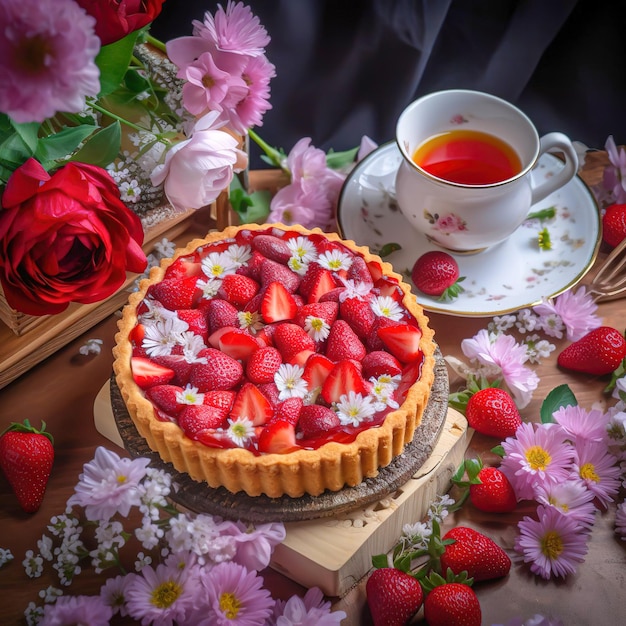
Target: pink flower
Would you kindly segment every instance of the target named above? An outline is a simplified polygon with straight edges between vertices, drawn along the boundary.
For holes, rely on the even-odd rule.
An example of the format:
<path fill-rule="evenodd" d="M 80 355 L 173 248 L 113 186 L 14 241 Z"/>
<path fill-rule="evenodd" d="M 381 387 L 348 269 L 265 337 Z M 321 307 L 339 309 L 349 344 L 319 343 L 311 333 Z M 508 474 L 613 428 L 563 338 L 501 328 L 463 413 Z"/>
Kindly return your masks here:
<path fill-rule="evenodd" d="M 509 437 L 502 443 L 505 453 L 500 468 L 510 481 L 519 500 L 526 499 L 533 499 L 536 484 L 554 484 L 567 480 L 571 474 L 571 464 L 573 456 L 573 447 L 565 441 L 564 431 L 557 424 L 546 424 L 538 425 L 530 423 L 524 423 L 517 429 L 515 437 Z"/>
<path fill-rule="evenodd" d="M 268 222 L 273 223 L 282 223 L 287 225 L 298 224 L 308 229 L 316 227 L 325 228 L 332 222 L 334 205 L 328 200 L 326 192 L 321 186 L 307 194 L 303 189 L 301 183 L 297 182 L 282 187 L 273 197 L 271 201 Z"/>
<path fill-rule="evenodd" d="M 123 617 L 127 615 L 125 590 L 128 579 L 126 576 L 120 575 L 112 578 L 108 578 L 100 590 L 100 596 L 103 600 L 105 604 L 111 608 L 114 614 L 118 613 Z"/>
<path fill-rule="evenodd" d="M 588 411 L 579 406 L 565 406 L 559 408 L 553 415 L 554 420 L 565 430 L 565 432 L 576 440 L 588 440 L 596 442 L 607 442 L 608 436 L 607 428 L 609 415 L 595 409 Z"/>
<path fill-rule="evenodd" d="M 61 596 L 52 604 L 45 604 L 43 617 L 38 626 L 74 626 L 78 624 L 89 624 L 89 626 L 108 626 L 113 616 L 113 611 L 110 606 L 106 605 L 100 596 L 91 596 L 80 595 L 76 596 Z"/>
<path fill-rule="evenodd" d="M 608 136 L 605 146 L 611 165 L 605 168 L 603 178 L 603 187 L 612 194 L 612 201 L 616 203 L 626 203 L 626 152 L 623 148 L 618 151 L 616 144 L 612 136 Z"/>
<path fill-rule="evenodd" d="M 95 20 L 72 0 L 3 0 L 0 5 L 0 109 L 18 123 L 39 122 L 60 112 L 78 112 L 84 109 L 86 96 L 96 96 L 100 90 L 99 71 L 94 60 L 100 49 L 100 41 L 94 32 Z"/>
<path fill-rule="evenodd" d="M 531 571 L 545 579 L 549 579 L 553 576 L 564 578 L 576 571 L 577 564 L 583 562 L 587 551 L 587 534 L 580 534 L 578 524 L 572 519 L 561 514 L 556 508 L 540 505 L 537 509 L 538 521 L 526 516 L 518 525 L 520 533 L 515 543 L 515 550 L 523 555 L 524 561 L 530 564 Z"/>
<path fill-rule="evenodd" d="M 583 531 L 589 531 L 595 522 L 596 507 L 593 503 L 594 495 L 580 479 L 569 479 L 559 483 L 546 483 L 535 486 L 535 498 L 537 502 L 546 506 L 554 507 L 564 515 L 571 517 L 578 523 Z"/>
<path fill-rule="evenodd" d="M 331 612 L 331 603 L 325 600 L 320 589 L 315 586 L 307 590 L 304 598 L 294 595 L 285 602 L 278 600 L 274 609 L 274 619 L 272 623 L 278 626 L 338 626 L 348 615 L 343 611 L 337 611 Z"/>
<path fill-rule="evenodd" d="M 539 324 L 543 328 L 547 319 L 552 315 L 557 315 L 562 321 L 566 329 L 567 340 L 575 341 L 601 325 L 601 320 L 596 314 L 597 306 L 584 286 L 575 291 L 570 290 L 565 292 L 552 301 L 552 299 L 546 299 L 540 304 L 533 307 L 533 311 L 540 317 Z M 557 331 L 553 336 L 559 337 L 563 335 Z"/>
<path fill-rule="evenodd" d="M 452 213 L 439 217 L 437 217 L 433 228 L 442 232 L 443 233 L 451 233 L 468 230 L 466 222 L 456 215 Z"/>
<path fill-rule="evenodd" d="M 616 458 L 607 451 L 606 444 L 589 441 L 576 442 L 574 464 L 574 471 L 594 494 L 604 508 L 607 508 L 608 504 L 613 501 L 620 487 L 620 477 L 621 471 Z"/>
<path fill-rule="evenodd" d="M 236 553 L 232 560 L 248 569 L 260 571 L 268 566 L 275 546 L 282 542 L 286 536 L 283 524 L 279 523 L 271 523 L 260 525 L 255 528 L 250 529 L 240 522 L 231 522 L 227 527 L 225 521 L 222 531 L 222 536 L 231 535 L 236 545 Z"/>
<path fill-rule="evenodd" d="M 165 163 L 156 167 L 151 178 L 153 185 L 164 184 L 164 189 L 169 201 L 178 210 L 198 209 L 211 203 L 217 198 L 221 191 L 227 188 L 232 180 L 234 171 L 240 171 L 246 166 L 247 155 L 239 149 L 237 140 L 231 134 L 219 129 L 223 125 L 218 120 L 219 112 L 211 112 L 197 121 L 190 138 L 175 145 L 166 153 Z"/>

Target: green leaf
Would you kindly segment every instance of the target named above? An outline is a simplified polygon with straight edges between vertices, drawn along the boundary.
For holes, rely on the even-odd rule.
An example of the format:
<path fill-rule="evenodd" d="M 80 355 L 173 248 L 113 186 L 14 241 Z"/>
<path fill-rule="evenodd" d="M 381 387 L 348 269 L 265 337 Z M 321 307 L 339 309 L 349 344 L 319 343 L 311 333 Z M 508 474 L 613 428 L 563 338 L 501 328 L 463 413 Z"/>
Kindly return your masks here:
<path fill-rule="evenodd" d="M 14 122 L 12 122 L 13 127 L 18 135 L 27 147 L 31 155 L 35 152 L 38 140 L 38 133 L 41 125 L 37 122 L 19 124 Z"/>
<path fill-rule="evenodd" d="M 498 445 L 491 449 L 491 452 L 502 458 L 505 456 L 505 452 L 503 447 L 502 445 Z"/>
<path fill-rule="evenodd" d="M 118 157 L 121 143 L 121 124 L 117 121 L 96 133 L 72 156 L 71 161 L 86 163 L 104 167 L 110 164 Z"/>
<path fill-rule="evenodd" d="M 553 413 L 562 407 L 569 406 L 577 406 L 578 403 L 573 393 L 567 384 L 563 384 L 553 389 L 546 397 L 543 402 L 540 410 L 541 422 L 545 424 L 554 422 Z"/>
<path fill-rule="evenodd" d="M 133 53 L 135 43 L 138 36 L 137 30 L 122 39 L 110 44 L 101 47 L 100 51 L 96 58 L 96 63 L 100 70 L 100 89 L 99 98 L 113 92 L 120 84 L 129 66 Z"/>
<path fill-rule="evenodd" d="M 242 183 L 236 175 L 232 181 L 230 187 L 229 199 L 233 210 L 238 214 L 242 223 L 251 223 L 264 221 L 268 214 L 271 200 L 271 193 L 266 190 L 261 190 L 248 194 L 241 184 Z"/>
<path fill-rule="evenodd" d="M 346 151 L 336 152 L 330 150 L 326 156 L 326 162 L 328 167 L 332 169 L 340 169 L 345 166 L 354 163 L 358 151 L 358 147 Z"/>
<path fill-rule="evenodd" d="M 135 69 L 131 68 L 125 73 L 124 82 L 125 86 L 132 92 L 136 94 L 141 93 L 149 89 L 151 85 L 149 81 L 144 77 Z"/>
<path fill-rule="evenodd" d="M 554 206 L 537 211 L 532 212 L 527 215 L 527 220 L 533 219 L 537 219 L 541 221 L 543 220 L 550 219 L 554 218 L 556 214 L 556 210 Z"/>
<path fill-rule="evenodd" d="M 395 251 L 401 250 L 401 246 L 396 243 L 388 243 L 383 245 L 379 251 L 379 255 L 382 259 Z"/>
<path fill-rule="evenodd" d="M 96 130 L 96 126 L 86 125 L 81 126 L 65 128 L 53 135 L 42 138 L 40 138 L 34 155 L 44 166 L 47 170 L 45 163 L 50 163 L 66 157 L 72 154 L 84 140 Z"/>
<path fill-rule="evenodd" d="M 372 564 L 374 568 L 385 568 L 389 566 L 387 556 L 388 555 L 382 554 L 372 556 Z"/>
<path fill-rule="evenodd" d="M 28 158 L 32 157 L 33 151 L 29 149 L 20 135 L 16 131 L 7 136 L 0 144 L 0 163 L 5 167 L 13 171 L 23 164 Z"/>

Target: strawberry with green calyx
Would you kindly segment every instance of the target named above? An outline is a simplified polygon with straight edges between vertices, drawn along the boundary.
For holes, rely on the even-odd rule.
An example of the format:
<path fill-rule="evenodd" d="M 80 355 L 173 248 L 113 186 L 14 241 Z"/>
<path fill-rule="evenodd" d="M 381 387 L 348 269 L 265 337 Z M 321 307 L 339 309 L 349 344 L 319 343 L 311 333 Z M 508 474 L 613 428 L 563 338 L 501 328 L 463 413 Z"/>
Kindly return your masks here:
<path fill-rule="evenodd" d="M 446 579 L 436 573 L 431 574 L 422 584 L 426 593 L 424 604 L 424 616 L 429 626 L 480 626 L 482 617 L 480 605 L 477 597 L 471 586 L 471 580 L 460 581 L 450 572 L 446 572 Z"/>
<path fill-rule="evenodd" d="M 601 326 L 591 331 L 581 338 L 567 346 L 557 357 L 557 362 L 560 367 L 577 372 L 600 376 L 612 373 L 619 368 L 626 357 L 626 340 L 623 333 L 614 328 L 607 326 Z"/>
<path fill-rule="evenodd" d="M 501 513 L 513 511 L 517 506 L 517 498 L 510 482 L 504 473 L 496 467 L 484 467 L 481 459 L 467 459 L 462 463 L 452 479 L 452 483 L 462 490 L 462 494 L 457 502 L 459 506 L 469 497 L 473 505 L 478 509 L 485 512 Z"/>
<path fill-rule="evenodd" d="M 414 576 L 392 567 L 377 568 L 369 577 L 366 584 L 367 601 L 373 620 L 374 626 L 404 626 L 419 609 L 423 601 L 423 591 L 420 583 Z"/>
<path fill-rule="evenodd" d="M 40 429 L 33 427 L 27 418 L 23 423 L 12 423 L 3 433 L 0 437 L 0 466 L 13 490 L 22 509 L 28 513 L 35 513 L 41 506 L 54 461 L 53 436 L 45 430 L 46 424 L 42 421 Z"/>
<path fill-rule="evenodd" d="M 412 268 L 411 277 L 418 290 L 425 294 L 438 297 L 441 301 L 451 300 L 459 296 L 464 290 L 460 284 L 466 277 L 460 277 L 459 267 L 455 259 L 449 254 L 440 250 L 428 251 L 419 257 Z"/>

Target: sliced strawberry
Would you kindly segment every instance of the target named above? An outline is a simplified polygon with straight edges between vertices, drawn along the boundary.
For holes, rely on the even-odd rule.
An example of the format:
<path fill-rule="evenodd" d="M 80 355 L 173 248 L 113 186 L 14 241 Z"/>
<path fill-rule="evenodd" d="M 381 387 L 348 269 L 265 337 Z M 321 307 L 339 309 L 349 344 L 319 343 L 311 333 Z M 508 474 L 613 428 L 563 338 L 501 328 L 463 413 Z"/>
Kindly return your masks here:
<path fill-rule="evenodd" d="M 243 418 L 245 417 L 252 421 L 255 426 L 262 426 L 273 416 L 273 408 L 271 403 L 255 385 L 251 383 L 245 383 L 237 393 L 230 415 L 232 419 Z"/>
<path fill-rule="evenodd" d="M 219 349 L 224 353 L 233 358 L 244 362 L 262 346 L 257 339 L 247 332 L 241 329 L 234 329 L 222 334 L 219 339 Z"/>
<path fill-rule="evenodd" d="M 276 407 L 281 401 L 279 397 L 280 393 L 277 386 L 274 381 L 270 383 L 263 383 L 258 385 L 259 390 L 268 400 L 272 406 L 272 407 Z"/>
<path fill-rule="evenodd" d="M 401 323 L 384 316 L 377 316 L 370 332 L 365 342 L 368 351 L 370 352 L 384 350 L 386 347 L 378 335 L 378 329 L 390 326 L 396 326 Z"/>
<path fill-rule="evenodd" d="M 140 388 L 147 389 L 155 385 L 167 384 L 174 378 L 175 372 L 169 368 L 154 362 L 150 359 L 142 357 L 131 357 L 131 368 L 134 381 Z"/>
<path fill-rule="evenodd" d="M 300 276 L 294 272 L 288 267 L 270 259 L 265 259 L 261 266 L 261 284 L 264 288 L 273 282 L 279 282 L 291 293 L 295 293 L 299 288 L 301 281 Z"/>
<path fill-rule="evenodd" d="M 212 429 L 220 427 L 224 420 L 224 416 L 220 409 L 202 404 L 204 405 L 185 405 L 178 415 L 177 421 L 179 426 L 188 437 L 195 438 L 198 432 L 207 429 Z"/>
<path fill-rule="evenodd" d="M 335 363 L 324 355 L 318 353 L 314 353 L 308 359 L 304 367 L 303 379 L 307 382 L 307 386 L 309 390 L 314 390 L 322 387 L 328 376 L 334 367 Z"/>
<path fill-rule="evenodd" d="M 320 267 L 320 268 L 309 292 L 307 300 L 308 303 L 313 303 L 318 302 L 323 295 L 333 290 L 337 287 L 333 274 L 330 270 Z"/>
<path fill-rule="evenodd" d="M 203 404 L 217 408 L 223 413 L 225 418 L 229 414 L 236 396 L 236 392 L 229 390 L 213 390 L 211 391 L 205 392 L 204 397 Z"/>
<path fill-rule="evenodd" d="M 280 402 L 275 408 L 274 413 L 272 417 L 272 421 L 286 421 L 294 425 L 296 425 L 300 416 L 300 413 L 304 405 L 302 398 L 296 397 L 292 397 Z"/>
<path fill-rule="evenodd" d="M 201 337 L 206 341 L 208 336 L 208 324 L 204 312 L 198 309 L 179 309 L 177 312 L 178 318 L 186 322 L 190 328 L 188 330 Z"/>
<path fill-rule="evenodd" d="M 342 395 L 346 395 L 351 391 L 361 394 L 366 394 L 367 390 L 363 380 L 357 368 L 351 361 L 343 360 L 335 365 L 328 376 L 322 387 L 321 395 L 328 404 L 339 401 Z"/>
<path fill-rule="evenodd" d="M 129 333 L 129 339 L 134 346 L 141 347 L 145 336 L 145 326 L 141 323 L 137 323 Z"/>
<path fill-rule="evenodd" d="M 379 337 L 387 349 L 402 363 L 409 363 L 417 359 L 422 353 L 420 345 L 422 334 L 421 330 L 416 326 L 408 324 L 400 324 L 393 326 L 379 328 L 377 332 Z"/>
<path fill-rule="evenodd" d="M 183 387 L 189 382 L 192 366 L 192 364 L 182 355 L 172 355 L 163 355 L 151 357 L 152 360 L 156 363 L 172 370 L 175 372 L 175 376 L 171 379 L 170 383 L 176 385 Z"/>
<path fill-rule="evenodd" d="M 366 349 L 362 342 L 354 331 L 346 321 L 338 319 L 331 327 L 327 341 L 326 356 L 334 361 L 338 361 L 348 359 L 362 360 L 366 354 Z"/>
<path fill-rule="evenodd" d="M 295 316 L 297 312 L 297 305 L 292 296 L 282 284 L 277 282 L 272 282 L 266 287 L 261 304 L 261 314 L 264 322 L 270 323 L 288 320 L 292 320 Z"/>
<path fill-rule="evenodd" d="M 148 290 L 149 295 L 156 299 L 166 308 L 173 311 L 180 309 L 188 309 L 193 308 L 201 293 L 200 289 L 196 285 L 198 279 L 194 276 L 181 279 L 169 279 L 163 280 L 150 286 Z"/>
<path fill-rule="evenodd" d="M 195 256 L 182 256 L 176 259 L 165 271 L 164 278 L 167 279 L 180 279 L 188 277 L 197 277 L 202 274 L 202 270 L 200 262 Z"/>
<path fill-rule="evenodd" d="M 239 327 L 238 312 L 237 308 L 227 301 L 220 298 L 214 298 L 206 302 L 208 304 L 201 303 L 206 312 L 209 329 L 209 333 L 212 333 L 220 328 L 228 326 Z"/>
<path fill-rule="evenodd" d="M 369 334 L 376 319 L 376 315 L 370 305 L 370 301 L 355 297 L 344 299 L 340 306 L 340 315 L 350 326 L 360 338 L 366 338 Z"/>
<path fill-rule="evenodd" d="M 315 351 L 315 343 L 311 337 L 300 326 L 287 322 L 276 326 L 273 338 L 275 347 L 280 351 L 284 362 L 290 362 L 293 357 L 303 350 Z"/>
<path fill-rule="evenodd" d="M 284 454 L 293 452 L 300 449 L 296 442 L 295 431 L 295 426 L 289 422 L 284 420 L 276 420 L 267 425 L 260 434 L 258 442 L 258 448 L 260 452 Z"/>
<path fill-rule="evenodd" d="M 374 283 L 383 276 L 383 270 L 381 264 L 376 261 L 368 261 L 367 264 L 371 277 Z"/>
<path fill-rule="evenodd" d="M 309 438 L 316 437 L 322 434 L 335 429 L 342 425 L 336 413 L 329 408 L 321 405 L 307 405 L 302 407 L 297 429 L 301 431 L 304 438 Z"/>
<path fill-rule="evenodd" d="M 184 406 L 177 401 L 177 394 L 184 392 L 183 388 L 176 385 L 166 384 L 161 385 L 156 385 L 146 390 L 146 397 L 160 409 L 169 414 L 174 415 L 180 412 Z"/>
<path fill-rule="evenodd" d="M 218 296 L 230 303 L 238 309 L 243 308 L 257 293 L 260 287 L 259 283 L 253 279 L 240 274 L 229 274 L 223 277 L 218 293 Z"/>
<path fill-rule="evenodd" d="M 330 302 L 334 302 L 339 303 L 341 294 L 345 293 L 345 287 L 335 287 L 335 288 L 327 292 L 320 297 L 318 301 L 319 303 Z"/>
<path fill-rule="evenodd" d="M 246 367 L 246 375 L 251 382 L 257 384 L 270 383 L 274 381 L 274 376 L 283 361 L 280 353 L 275 347 L 266 346 L 259 349 L 252 354 L 248 360 Z"/>
<path fill-rule="evenodd" d="M 216 330 L 208 336 L 207 343 L 211 348 L 219 349 L 220 345 L 220 340 L 222 336 L 230 332 L 237 331 L 241 331 L 240 327 L 230 326 L 226 326 Z"/>
<path fill-rule="evenodd" d="M 199 352 L 198 356 L 205 357 L 208 363 L 194 363 L 190 377 L 190 383 L 201 392 L 222 389 L 228 390 L 236 386 L 241 380 L 243 376 L 243 367 L 238 361 L 214 348 L 207 348 Z"/>
<path fill-rule="evenodd" d="M 303 368 L 308 360 L 312 355 L 317 353 L 313 350 L 309 349 L 305 349 L 297 353 L 290 358 L 288 362 L 290 364 L 297 365 Z"/>
<path fill-rule="evenodd" d="M 367 354 L 362 361 L 362 374 L 365 379 L 369 379 L 372 377 L 377 378 L 383 375 L 395 376 L 402 374 L 402 366 L 398 360 L 392 355 L 385 351 L 375 351 Z"/>
<path fill-rule="evenodd" d="M 212 428 L 210 429 L 204 429 L 199 431 L 195 434 L 194 439 L 205 446 L 213 448 L 228 449 L 237 447 L 234 441 L 228 436 L 227 432 L 221 429 L 217 430 L 217 429 Z"/>
<path fill-rule="evenodd" d="M 402 371 L 401 380 L 396 391 L 396 394 L 401 404 L 405 400 L 408 392 L 411 387 L 419 378 L 421 374 L 421 369 L 423 362 L 423 356 L 405 366 Z"/>
<path fill-rule="evenodd" d="M 317 302 L 310 304 L 306 304 L 299 309 L 294 320 L 300 326 L 304 327 L 307 317 L 311 316 L 317 318 L 321 319 L 331 327 L 337 317 L 339 310 L 339 306 L 337 302 Z"/>
<path fill-rule="evenodd" d="M 394 277 L 384 276 L 375 282 L 375 289 L 377 289 L 380 296 L 387 296 L 391 297 L 399 303 L 400 303 L 404 295 L 398 284 L 397 280 Z"/>
<path fill-rule="evenodd" d="M 286 265 L 292 255 L 290 248 L 287 245 L 284 240 L 278 238 L 272 235 L 266 234 L 259 234 L 254 237 L 252 241 L 252 247 L 257 250 L 267 258 L 282 264 Z"/>

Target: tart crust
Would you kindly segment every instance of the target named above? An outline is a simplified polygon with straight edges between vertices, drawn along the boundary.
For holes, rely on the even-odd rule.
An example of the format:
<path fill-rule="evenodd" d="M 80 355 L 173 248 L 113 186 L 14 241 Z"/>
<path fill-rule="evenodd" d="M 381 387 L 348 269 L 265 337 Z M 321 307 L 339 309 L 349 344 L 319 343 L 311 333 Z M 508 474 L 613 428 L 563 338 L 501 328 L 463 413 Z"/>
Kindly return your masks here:
<path fill-rule="evenodd" d="M 210 232 L 205 239 L 196 239 L 151 270 L 148 278 L 141 281 L 140 289 L 132 294 L 123 310 L 115 339 L 113 371 L 130 416 L 139 433 L 160 457 L 198 482 L 205 482 L 212 488 L 224 487 L 232 493 L 243 492 L 250 496 L 265 494 L 270 497 L 288 496 L 296 498 L 306 494 L 319 495 L 326 490 L 337 491 L 346 486 L 356 486 L 366 478 L 376 476 L 380 467 L 388 465 L 413 438 L 429 398 L 434 379 L 436 346 L 433 331 L 428 325 L 428 319 L 409 287 L 390 265 L 364 247 L 317 228 L 308 230 L 299 226 L 278 224 L 231 226 L 220 232 Z M 267 230 L 272 228 L 298 232 L 304 236 L 315 233 L 342 244 L 363 256 L 365 260 L 379 262 L 384 274 L 395 278 L 404 294 L 402 304 L 416 320 L 422 332 L 420 346 L 424 356 L 419 379 L 411 386 L 402 405 L 387 415 L 382 425 L 359 433 L 352 443 L 329 442 L 314 450 L 300 450 L 286 454 L 264 454 L 257 456 L 247 450 L 239 448 L 226 449 L 212 448 L 186 437 L 176 423 L 155 420 L 153 406 L 133 380 L 131 368 L 132 345 L 129 336 L 137 321 L 137 308 L 143 299 L 149 286 L 162 280 L 166 269 L 176 258 L 193 253 L 197 248 L 212 242 L 234 237 L 239 230 Z"/>

